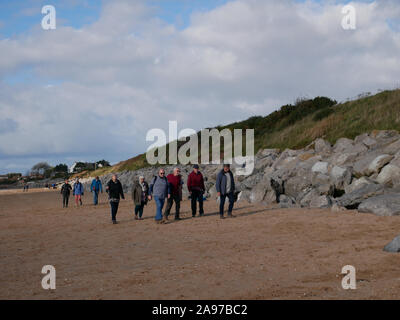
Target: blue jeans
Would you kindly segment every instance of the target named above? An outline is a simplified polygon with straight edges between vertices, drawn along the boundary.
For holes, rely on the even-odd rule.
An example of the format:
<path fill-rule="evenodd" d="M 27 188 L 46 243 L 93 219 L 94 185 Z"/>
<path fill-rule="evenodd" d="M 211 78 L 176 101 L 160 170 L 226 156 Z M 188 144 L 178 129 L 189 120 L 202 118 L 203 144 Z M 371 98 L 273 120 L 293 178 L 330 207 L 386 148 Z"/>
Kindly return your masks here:
<path fill-rule="evenodd" d="M 156 208 L 156 213 L 155 220 L 158 221 L 163 219 L 162 210 L 165 202 L 165 198 L 161 198 L 157 196 L 154 196 L 154 199 L 156 204 L 157 210 Z"/>
<path fill-rule="evenodd" d="M 93 194 L 94 199 L 93 197 L 94 206 L 95 205 L 99 204 L 98 203 L 98 195 L 99 191 L 95 191 L 94 189 Z"/>
<path fill-rule="evenodd" d="M 229 200 L 228 214 L 232 214 L 232 212 L 234 204 L 234 193 L 232 192 L 224 195 L 221 194 L 220 199 L 220 216 L 223 216 L 224 214 L 224 206 L 226 198 L 227 196 Z"/>

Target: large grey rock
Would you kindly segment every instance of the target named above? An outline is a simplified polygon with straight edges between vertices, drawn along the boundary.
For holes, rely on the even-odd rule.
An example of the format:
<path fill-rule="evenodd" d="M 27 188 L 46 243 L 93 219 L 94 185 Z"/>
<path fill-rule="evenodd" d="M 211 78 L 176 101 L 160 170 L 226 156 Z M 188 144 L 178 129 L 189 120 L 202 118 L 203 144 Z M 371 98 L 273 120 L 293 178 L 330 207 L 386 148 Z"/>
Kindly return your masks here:
<path fill-rule="evenodd" d="M 319 138 L 315 140 L 314 145 L 315 152 L 320 153 L 329 153 L 332 151 L 332 147 L 330 143 L 327 141 L 321 138 Z"/>
<path fill-rule="evenodd" d="M 292 177 L 287 180 L 285 184 L 285 194 L 295 198 L 306 188 L 311 186 L 311 174 L 300 174 L 300 175 Z"/>
<path fill-rule="evenodd" d="M 311 170 L 313 173 L 317 173 L 326 174 L 328 173 L 328 166 L 329 166 L 328 162 L 322 162 L 320 161 L 315 163 Z"/>
<path fill-rule="evenodd" d="M 269 156 L 259 159 L 256 158 L 255 163 L 255 170 L 259 170 L 264 168 L 267 167 L 271 167 L 274 162 L 276 158 Z"/>
<path fill-rule="evenodd" d="M 325 195 L 317 197 L 315 197 L 311 200 L 309 206 L 312 208 L 328 208 L 332 206 L 332 201 L 330 197 Z"/>
<path fill-rule="evenodd" d="M 373 131 L 372 135 L 374 138 L 378 140 L 382 140 L 395 137 L 399 134 L 398 133 L 396 130 L 378 130 L 374 132 Z"/>
<path fill-rule="evenodd" d="M 279 154 L 279 150 L 277 149 L 262 149 L 258 151 L 256 155 L 256 158 L 261 159 L 267 157 L 272 157 L 277 158 Z"/>
<path fill-rule="evenodd" d="M 345 153 L 339 152 L 341 153 L 335 153 L 330 160 L 331 164 L 341 166 L 345 164 L 352 164 L 357 157 L 357 154 L 353 153 Z"/>
<path fill-rule="evenodd" d="M 394 165 L 389 164 L 383 168 L 380 173 L 376 179 L 378 183 L 388 185 L 392 185 L 397 184 L 400 179 L 400 168 Z"/>
<path fill-rule="evenodd" d="M 369 165 L 365 173 L 369 176 L 374 173 L 379 173 L 382 168 L 391 161 L 394 157 L 394 156 L 387 154 L 384 154 L 377 156 Z"/>
<path fill-rule="evenodd" d="M 292 197 L 282 194 L 284 195 L 280 195 L 279 200 L 279 204 L 280 208 L 291 208 L 296 207 L 296 205 L 295 201 Z"/>
<path fill-rule="evenodd" d="M 384 186 L 377 184 L 368 184 L 363 186 L 348 194 L 346 194 L 336 200 L 336 202 L 339 206 L 344 207 L 348 209 L 355 209 L 365 200 L 372 197 L 383 194 L 384 190 Z"/>
<path fill-rule="evenodd" d="M 333 148 L 335 153 L 338 152 L 343 152 L 343 151 L 352 147 L 353 147 L 353 140 L 346 138 L 341 138 L 339 139 L 338 139 Z"/>
<path fill-rule="evenodd" d="M 296 200 L 299 204 L 300 202 L 301 207 L 309 207 L 311 202 L 314 198 L 318 198 L 320 195 L 319 191 L 313 188 L 309 188 L 311 189 L 306 190 L 302 193 L 299 194 L 298 198 L 296 198 Z"/>
<path fill-rule="evenodd" d="M 337 188 L 341 189 L 350 184 L 352 180 L 352 171 L 348 168 L 343 168 L 338 166 L 334 166 L 331 170 L 330 175 L 332 179 L 332 181 L 336 187 Z"/>
<path fill-rule="evenodd" d="M 369 169 L 369 165 L 380 155 L 381 155 L 379 151 L 374 151 L 366 154 L 357 158 L 357 159 L 353 165 L 353 169 L 354 173 L 358 176 L 364 176 L 368 175 Z"/>
<path fill-rule="evenodd" d="M 385 246 L 383 250 L 387 252 L 398 253 L 400 252 L 400 235 L 396 237 L 390 242 L 390 243 Z"/>
<path fill-rule="evenodd" d="M 375 184 L 372 180 L 367 177 L 361 177 L 361 178 L 353 180 L 351 184 L 345 187 L 344 189 L 347 194 L 352 192 L 360 188 L 365 185 L 371 184 Z"/>
<path fill-rule="evenodd" d="M 376 215 L 383 216 L 391 216 L 400 215 L 400 194 L 385 194 L 373 197 L 364 200 L 359 206 L 357 211 L 364 213 L 372 213 Z"/>
<path fill-rule="evenodd" d="M 319 174 L 314 174 L 312 177 L 312 185 L 316 186 L 320 185 L 324 185 L 326 184 L 331 185 L 331 181 L 330 176 L 326 175 L 328 174 L 317 173 Z"/>
<path fill-rule="evenodd" d="M 400 149 L 400 139 L 391 143 L 385 147 L 384 146 L 383 152 L 384 152 L 388 154 L 393 155 L 397 153 Z"/>
<path fill-rule="evenodd" d="M 356 137 L 354 140 L 355 143 L 363 143 L 366 147 L 370 148 L 376 145 L 377 144 L 377 140 L 371 137 L 370 136 L 368 133 L 366 133 Z"/>
<path fill-rule="evenodd" d="M 272 189 L 270 185 L 270 181 L 262 180 L 251 190 L 250 197 L 250 202 L 255 203 L 262 202 L 267 192 L 267 191 L 271 191 Z"/>

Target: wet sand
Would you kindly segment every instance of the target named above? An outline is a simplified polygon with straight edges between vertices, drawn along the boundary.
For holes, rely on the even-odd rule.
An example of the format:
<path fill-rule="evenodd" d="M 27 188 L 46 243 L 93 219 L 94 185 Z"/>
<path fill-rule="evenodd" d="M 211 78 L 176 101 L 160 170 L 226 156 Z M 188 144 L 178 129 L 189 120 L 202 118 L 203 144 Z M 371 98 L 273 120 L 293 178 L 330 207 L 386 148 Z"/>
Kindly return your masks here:
<path fill-rule="evenodd" d="M 133 220 L 133 205 L 130 198 L 121 202 L 118 216 L 119 224 L 111 225 L 110 211 L 105 194 L 100 195 L 101 205 L 93 207 L 91 194 L 84 195 L 84 207 L 74 208 L 72 196 L 69 209 L 61 209 L 61 196 L 57 191 L 27 192 L 17 191 L 0 193 L 0 299 L 398 299 L 400 295 L 400 254 L 384 253 L 381 248 L 400 233 L 400 217 L 378 217 L 353 211 L 333 213 L 329 210 L 312 209 L 277 209 L 241 202 L 235 208 L 236 219 L 219 220 L 216 201 L 205 201 L 205 217 L 192 219 L 188 200 L 182 204 L 182 221 L 161 225 L 154 224 L 154 201 L 146 207 L 143 221 Z M 44 290 L 41 286 L 43 265 L 55 265 L 57 278 L 56 290 Z M 344 265 L 356 266 L 357 290 L 343 290 L 341 270 Z"/>

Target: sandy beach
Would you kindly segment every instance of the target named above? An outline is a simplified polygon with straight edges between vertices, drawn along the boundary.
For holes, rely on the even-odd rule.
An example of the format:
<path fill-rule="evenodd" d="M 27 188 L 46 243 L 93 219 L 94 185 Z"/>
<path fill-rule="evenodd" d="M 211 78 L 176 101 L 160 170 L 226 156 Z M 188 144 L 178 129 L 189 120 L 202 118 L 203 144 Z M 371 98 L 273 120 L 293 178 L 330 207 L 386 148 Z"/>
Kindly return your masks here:
<path fill-rule="evenodd" d="M 205 217 L 192 219 L 188 200 L 182 204 L 182 221 L 157 226 L 153 219 L 155 209 L 153 200 L 145 209 L 143 222 L 134 220 L 130 194 L 121 202 L 118 216 L 119 224 L 112 226 L 106 194 L 101 194 L 99 207 L 93 206 L 91 194 L 84 195 L 84 207 L 75 208 L 72 199 L 68 209 L 61 208 L 61 197 L 58 191 L 31 190 L 27 193 L 17 190 L 0 192 L 0 299 L 398 299 L 400 290 L 400 254 L 384 253 L 381 248 L 400 233 L 400 217 L 382 217 L 350 211 L 337 213 L 319 209 L 277 209 L 240 202 L 234 212 L 236 219 L 219 220 L 215 201 L 205 201 Z M 43 265 L 52 265 L 56 267 L 57 290 L 44 290 L 41 286 Z M 356 266 L 357 290 L 343 290 L 341 270 L 344 265 Z"/>

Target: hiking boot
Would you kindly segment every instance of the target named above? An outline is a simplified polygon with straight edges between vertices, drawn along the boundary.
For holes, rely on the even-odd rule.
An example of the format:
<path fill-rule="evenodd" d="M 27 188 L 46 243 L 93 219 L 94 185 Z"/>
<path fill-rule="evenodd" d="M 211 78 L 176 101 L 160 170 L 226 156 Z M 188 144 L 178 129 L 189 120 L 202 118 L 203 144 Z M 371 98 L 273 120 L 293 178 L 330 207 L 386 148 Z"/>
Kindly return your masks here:
<path fill-rule="evenodd" d="M 228 213 L 228 218 L 234 218 L 237 217 L 232 214 L 233 213 Z"/>
<path fill-rule="evenodd" d="M 113 224 L 117 224 L 119 223 L 115 220 L 113 220 L 112 222 Z"/>
<path fill-rule="evenodd" d="M 203 217 L 204 215 L 204 213 L 202 213 L 198 216 Z"/>
<path fill-rule="evenodd" d="M 139 220 L 138 216 L 136 214 L 134 219 L 136 220 Z"/>
<path fill-rule="evenodd" d="M 222 215 L 220 215 L 220 219 L 224 219 L 226 218 Z"/>

